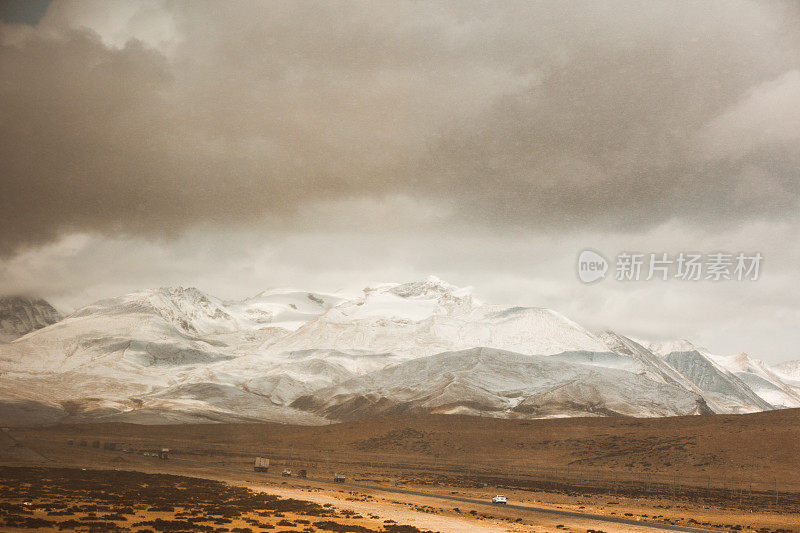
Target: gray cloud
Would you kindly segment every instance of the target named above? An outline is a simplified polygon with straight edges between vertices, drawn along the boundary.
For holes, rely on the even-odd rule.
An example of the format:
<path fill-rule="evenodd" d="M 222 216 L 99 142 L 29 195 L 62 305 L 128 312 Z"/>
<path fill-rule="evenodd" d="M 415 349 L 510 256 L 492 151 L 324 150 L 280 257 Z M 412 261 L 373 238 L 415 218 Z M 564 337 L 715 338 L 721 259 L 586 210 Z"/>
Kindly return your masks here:
<path fill-rule="evenodd" d="M 609 328 L 645 339 L 664 340 L 686 337 L 718 354 L 745 352 L 772 362 L 797 358 L 800 286 L 796 282 L 800 248 L 792 245 L 800 228 L 798 216 L 784 221 L 753 222 L 706 230 L 673 221 L 635 234 L 590 230 L 557 235 L 528 230 L 498 232 L 451 229 L 428 218 L 423 227 L 404 227 L 398 230 L 371 227 L 371 221 L 389 217 L 390 213 L 352 207 L 348 224 L 304 232 L 289 233 L 269 227 L 235 231 L 217 228 L 196 228 L 173 239 L 156 241 L 144 238 L 101 238 L 74 234 L 49 245 L 23 252 L 0 264 L 0 294 L 23 291 L 40 295 L 67 311 L 96 300 L 150 287 L 177 285 L 194 286 L 222 298 L 244 298 L 271 287 L 295 287 L 300 289 L 327 291 L 342 289 L 355 292 L 374 282 L 423 279 L 431 273 L 459 286 L 473 285 L 476 296 L 489 303 L 550 307 L 594 330 Z M 612 260 L 620 251 L 667 252 L 674 255 L 682 251 L 760 251 L 765 257 L 760 280 L 747 282 L 616 281 L 610 278 L 591 286 L 580 283 L 574 269 L 578 252 L 587 247 L 595 248 Z M 403 211 L 406 200 L 397 199 L 392 210 Z"/>
<path fill-rule="evenodd" d="M 434 273 L 458 285 L 471 285 L 489 302 L 552 307 L 593 328 L 609 327 L 645 338 L 689 337 L 719 353 L 747 350 L 770 360 L 797 358 L 797 263 L 800 131 L 794 118 L 800 111 L 800 8 L 796 2 L 483 2 L 200 2 L 85 0 L 53 2 L 37 26 L 0 24 L 0 291 L 42 294 L 66 309 L 142 287 L 190 283 L 222 297 L 240 298 L 272 286 L 293 285 L 317 290 L 356 289 L 374 281 L 404 281 Z M 576 253 L 587 246 L 604 252 L 761 251 L 766 258 L 763 279 L 751 284 L 609 283 L 581 286 L 572 270 Z"/>
<path fill-rule="evenodd" d="M 199 224 L 252 224 L 268 220 L 289 230 L 315 221 L 301 213 L 314 203 L 398 196 L 448 203 L 451 223 L 568 229 L 583 225 L 633 229 L 675 217 L 701 222 L 780 215 L 797 207 L 800 154 L 797 133 L 782 117 L 796 109 L 800 88 L 797 82 L 800 12 L 795 3 L 738 2 L 720 4 L 600 2 L 544 3 L 381 3 L 233 2 L 222 9 L 218 3 L 54 3 L 36 29 L 6 24 L 0 28 L 0 121 L 0 250 L 8 253 L 74 231 L 170 237 Z"/>
<path fill-rule="evenodd" d="M 578 25 L 589 38 L 566 39 L 561 55 L 548 57 L 538 65 L 543 74 L 528 87 L 498 99 L 491 108 L 452 127 L 425 160 L 427 173 L 440 191 L 452 189 L 455 183 L 465 183 L 463 201 L 477 209 L 487 204 L 498 219 L 534 222 L 550 227 L 581 225 L 633 229 L 672 218 L 687 218 L 701 222 L 765 215 L 783 215 L 797 208 L 800 147 L 785 117 L 794 115 L 800 95 L 792 68 L 798 57 L 780 50 L 779 42 L 788 37 L 773 19 L 732 20 L 699 6 L 697 12 L 650 10 L 625 18 L 624 8 L 617 22 L 598 16 Z M 756 174 L 781 192 L 765 203 L 762 195 L 751 196 L 750 179 Z M 705 157 L 708 150 L 718 157 Z"/>

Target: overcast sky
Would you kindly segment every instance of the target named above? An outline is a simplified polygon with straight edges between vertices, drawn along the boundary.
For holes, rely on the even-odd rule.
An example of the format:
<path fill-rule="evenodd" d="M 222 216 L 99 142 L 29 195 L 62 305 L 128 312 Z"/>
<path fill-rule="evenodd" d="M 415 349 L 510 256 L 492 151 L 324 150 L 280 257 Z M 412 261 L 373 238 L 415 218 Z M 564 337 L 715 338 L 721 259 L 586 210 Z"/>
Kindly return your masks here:
<path fill-rule="evenodd" d="M 241 298 L 271 287 L 292 286 L 317 290 L 354 290 L 376 281 L 407 281 L 434 274 L 456 285 L 469 285 L 486 302 L 552 307 L 588 327 L 657 340 L 687 338 L 717 353 L 746 352 L 771 362 L 800 358 L 800 244 L 800 4 L 794 1 L 648 2 L 204 2 L 86 0 L 1 4 L 0 49 L 0 293 L 37 293 L 67 311 L 101 298 L 147 287 L 188 284 L 222 298 Z M 609 278 L 586 286 L 576 277 L 576 257 L 585 248 L 597 249 L 611 261 L 622 251 L 666 253 L 761 252 L 764 257 L 758 281 L 619 281 Z"/>

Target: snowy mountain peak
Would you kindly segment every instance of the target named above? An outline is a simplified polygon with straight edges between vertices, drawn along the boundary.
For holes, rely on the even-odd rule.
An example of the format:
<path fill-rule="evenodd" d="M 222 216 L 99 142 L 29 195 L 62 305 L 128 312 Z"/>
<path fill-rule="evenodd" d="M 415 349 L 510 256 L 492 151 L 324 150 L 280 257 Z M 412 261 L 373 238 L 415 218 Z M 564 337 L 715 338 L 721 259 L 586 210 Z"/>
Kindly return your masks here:
<path fill-rule="evenodd" d="M 637 340 L 638 343 L 657 355 L 664 356 L 674 352 L 679 352 L 706 351 L 696 346 L 686 339 L 679 339 L 677 340 L 653 342 Z"/>
<path fill-rule="evenodd" d="M 55 323 L 0 346 L 0 405 L 26 400 L 46 407 L 45 414 L 68 402 L 77 409 L 62 414 L 72 420 L 90 420 L 102 415 L 97 405 L 121 420 L 234 420 L 243 418 L 314 423 L 396 412 L 468 413 L 489 416 L 526 417 L 607 415 L 654 416 L 714 412 L 723 413 L 761 411 L 777 407 L 800 407 L 800 393 L 759 361 L 745 355 L 714 357 L 685 340 L 648 344 L 611 332 L 594 334 L 555 311 L 545 308 L 482 304 L 470 292 L 433 277 L 420 281 L 375 285 L 354 296 L 287 289 L 265 291 L 242 301 L 223 301 L 192 287 L 166 287 L 150 289 L 96 302 Z"/>
<path fill-rule="evenodd" d="M 729 356 L 718 356 L 717 359 L 725 361 L 725 366 L 730 369 L 742 372 L 748 372 L 759 371 L 765 368 L 763 362 L 757 359 L 752 358 L 746 352 L 741 352 L 741 353 Z"/>
<path fill-rule="evenodd" d="M 206 295 L 194 287 L 185 288 L 181 287 L 165 287 L 154 290 L 144 292 L 149 293 L 147 300 L 162 317 L 185 330 L 191 333 L 215 333 L 225 331 L 237 330 L 234 318 L 224 309 L 222 302 Z"/>
<path fill-rule="evenodd" d="M 781 380 L 763 361 L 750 357 L 746 352 L 729 356 L 710 356 L 714 361 L 735 374 L 745 382 L 753 391 L 772 405 L 778 407 L 800 407 L 800 394 L 790 385 Z"/>
<path fill-rule="evenodd" d="M 195 287 L 189 287 L 178 286 L 174 287 L 161 287 L 152 291 L 169 297 L 176 300 L 204 301 L 208 301 L 208 296 Z"/>
<path fill-rule="evenodd" d="M 783 381 L 792 387 L 794 391 L 800 394 L 800 360 L 794 360 L 792 361 L 787 361 L 771 367 L 771 370 Z"/>
<path fill-rule="evenodd" d="M 396 295 L 404 298 L 425 299 L 432 299 L 444 297 L 465 297 L 471 295 L 471 287 L 461 288 L 444 281 L 435 276 L 430 276 L 424 281 L 409 282 L 395 286 L 388 290 Z"/>
<path fill-rule="evenodd" d="M 753 392 L 741 378 L 706 355 L 697 350 L 689 351 L 674 351 L 664 356 L 664 360 L 689 379 L 706 394 L 708 400 L 726 411 L 739 412 L 750 412 L 768 410 L 773 409 L 772 405 Z"/>
<path fill-rule="evenodd" d="M 471 288 L 459 288 L 432 276 L 425 280 L 398 284 L 378 284 L 365 288 L 361 297 L 343 302 L 325 316 L 326 321 L 336 322 L 356 320 L 388 320 L 418 322 L 437 316 L 463 314 L 482 304 L 471 296 Z"/>
<path fill-rule="evenodd" d="M 793 380 L 800 381 L 800 360 L 793 360 L 780 363 L 771 367 L 772 370 L 781 377 L 785 377 Z"/>
<path fill-rule="evenodd" d="M 186 288 L 178 286 L 147 289 L 127 294 L 120 297 L 101 300 L 74 312 L 69 318 L 78 318 L 92 316 L 116 316 L 128 313 L 143 313 L 157 316 L 188 334 L 192 335 L 218 333 L 237 329 L 235 321 L 221 301 L 204 293 L 193 287 Z"/>
<path fill-rule="evenodd" d="M 258 294 L 241 302 L 228 302 L 228 310 L 235 315 L 240 325 L 247 328 L 277 327 L 293 331 L 339 304 L 346 299 L 342 295 L 308 292 L 292 289 L 272 289 Z"/>
<path fill-rule="evenodd" d="M 398 284 L 399 283 L 388 283 L 373 285 L 365 288 L 363 292 L 366 298 L 368 298 L 376 294 L 382 294 L 389 293 L 401 298 L 407 299 L 426 300 L 455 299 L 472 299 L 472 287 L 459 287 L 446 282 L 435 276 L 432 275 L 422 281 L 415 281 Z"/>
<path fill-rule="evenodd" d="M 123 298 L 125 298 L 130 301 L 147 301 L 154 305 L 158 305 L 167 302 L 173 305 L 181 306 L 192 305 L 208 305 L 210 302 L 210 297 L 206 295 L 198 289 L 194 287 L 186 287 L 179 286 L 175 287 L 164 287 L 148 289 L 132 293 Z"/>

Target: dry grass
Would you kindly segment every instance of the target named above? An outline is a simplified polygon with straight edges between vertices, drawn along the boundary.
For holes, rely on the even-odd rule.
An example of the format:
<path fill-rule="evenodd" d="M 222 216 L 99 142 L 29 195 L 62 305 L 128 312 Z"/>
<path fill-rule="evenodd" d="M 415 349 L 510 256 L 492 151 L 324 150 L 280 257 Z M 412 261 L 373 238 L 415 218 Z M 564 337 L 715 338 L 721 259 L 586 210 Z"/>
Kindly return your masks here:
<path fill-rule="evenodd" d="M 113 531 L 226 532 L 283 531 L 287 532 L 322 531 L 364 533 L 394 532 L 421 533 L 416 527 L 396 524 L 387 525 L 336 508 L 296 499 L 284 499 L 216 481 L 183 476 L 122 471 L 90 470 L 58 468 L 0 467 L 0 529 L 34 529 L 40 531 L 76 530 L 85 531 Z"/>

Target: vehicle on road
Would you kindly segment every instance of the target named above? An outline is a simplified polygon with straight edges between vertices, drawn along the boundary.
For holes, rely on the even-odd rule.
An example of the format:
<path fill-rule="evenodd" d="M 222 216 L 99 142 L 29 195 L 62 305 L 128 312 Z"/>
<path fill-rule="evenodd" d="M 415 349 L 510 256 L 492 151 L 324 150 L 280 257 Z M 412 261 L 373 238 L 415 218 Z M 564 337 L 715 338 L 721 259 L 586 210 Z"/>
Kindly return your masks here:
<path fill-rule="evenodd" d="M 256 457 L 254 461 L 254 471 L 259 472 L 267 472 L 269 465 L 269 459 L 262 457 Z"/>
<path fill-rule="evenodd" d="M 284 477 L 291 477 L 291 470 L 289 469 L 284 469 L 281 475 Z"/>
<path fill-rule="evenodd" d="M 506 496 L 502 495 L 495 495 L 492 499 L 492 503 L 495 504 L 507 504 Z"/>
<path fill-rule="evenodd" d="M 334 476 L 334 482 L 337 483 L 344 483 L 346 479 L 345 475 L 336 473 Z"/>
<path fill-rule="evenodd" d="M 300 469 L 299 471 L 298 469 L 297 476 L 299 478 L 307 478 L 307 470 L 305 469 Z"/>

